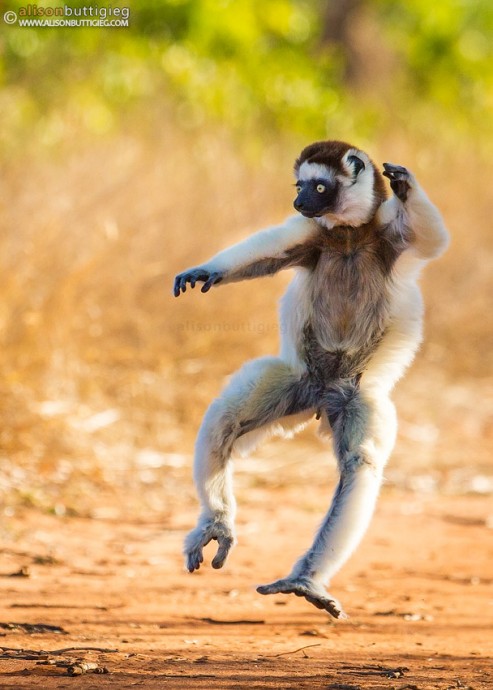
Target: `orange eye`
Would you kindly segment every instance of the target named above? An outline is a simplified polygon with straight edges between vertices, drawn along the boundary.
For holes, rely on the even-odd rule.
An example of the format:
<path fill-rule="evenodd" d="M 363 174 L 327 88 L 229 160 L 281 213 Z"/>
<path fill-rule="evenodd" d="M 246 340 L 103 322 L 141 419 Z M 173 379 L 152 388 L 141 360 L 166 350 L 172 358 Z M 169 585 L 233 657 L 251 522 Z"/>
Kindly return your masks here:
<path fill-rule="evenodd" d="M 322 193 L 326 191 L 326 189 L 325 185 L 321 184 L 318 184 L 316 188 L 317 190 L 317 192 Z"/>

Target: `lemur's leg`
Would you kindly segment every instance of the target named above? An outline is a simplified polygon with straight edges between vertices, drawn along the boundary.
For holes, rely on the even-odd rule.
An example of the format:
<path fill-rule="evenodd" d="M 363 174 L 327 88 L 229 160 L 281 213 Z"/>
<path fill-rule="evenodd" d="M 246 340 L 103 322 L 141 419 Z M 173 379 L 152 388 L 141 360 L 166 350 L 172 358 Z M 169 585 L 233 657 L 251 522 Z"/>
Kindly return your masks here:
<path fill-rule="evenodd" d="M 376 216 L 377 223 L 381 226 L 387 226 L 392 240 L 400 240 L 404 248 L 412 249 L 415 257 L 424 260 L 428 260 L 439 256 L 446 248 L 448 244 L 448 233 L 440 213 L 431 202 L 413 174 L 405 167 L 384 162 L 384 175 L 389 178 L 394 196 L 381 205 Z"/>
<path fill-rule="evenodd" d="M 277 419 L 290 415 L 294 415 L 310 407 L 307 388 L 299 386 L 300 378 L 286 363 L 275 357 L 267 357 L 249 362 L 238 371 L 220 397 L 213 402 L 207 411 L 197 438 L 194 471 L 194 477 L 202 508 L 197 526 L 186 538 L 184 547 L 187 569 L 191 572 L 198 569 L 203 559 L 202 548 L 212 540 L 218 540 L 218 551 L 212 562 L 214 569 L 222 567 L 234 542 L 235 499 L 233 494 L 231 453 L 237 440 L 241 439 L 241 451 L 245 452 L 245 440 L 252 447 Z"/>
<path fill-rule="evenodd" d="M 383 468 L 394 445 L 396 432 L 396 418 L 394 406 L 385 394 L 367 391 L 366 393 L 353 386 L 343 385 L 330 391 L 326 400 L 325 409 L 332 427 L 334 447 L 340 472 L 340 479 L 329 510 L 316 536 L 312 546 L 296 564 L 288 577 L 258 588 L 260 594 L 291 593 L 304 597 L 318 608 L 324 609 L 336 618 L 344 616 L 341 606 L 324 588 L 330 579 L 347 560 L 362 538 L 370 522 L 380 487 Z"/>

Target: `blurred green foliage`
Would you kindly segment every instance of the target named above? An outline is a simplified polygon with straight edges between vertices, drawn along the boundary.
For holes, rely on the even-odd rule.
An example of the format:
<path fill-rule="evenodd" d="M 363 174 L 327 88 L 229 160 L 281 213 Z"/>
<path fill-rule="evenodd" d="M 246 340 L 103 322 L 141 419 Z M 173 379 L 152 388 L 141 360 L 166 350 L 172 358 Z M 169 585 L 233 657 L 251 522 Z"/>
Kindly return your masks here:
<path fill-rule="evenodd" d="M 5 151 L 27 140 L 50 147 L 79 137 L 105 134 L 121 127 L 127 114 L 138 112 L 144 127 L 147 115 L 172 111 L 184 127 L 194 128 L 212 120 L 243 134 L 274 131 L 313 138 L 325 136 L 329 131 L 376 131 L 398 116 L 407 124 L 412 114 L 473 132 L 488 132 L 493 105 L 493 3 L 489 0 L 310 0 L 141 0 L 131 5 L 130 28 L 30 28 L 2 23 L 0 43 L 0 106 L 3 114 L 0 147 Z M 38 6 L 90 6 L 89 0 L 45 1 Z M 338 8 L 342 34 L 335 39 L 328 25 Z M 7 0 L 1 11 L 17 10 L 29 4 L 23 0 Z M 130 6 L 130 0 L 107 5 Z"/>
<path fill-rule="evenodd" d="M 442 109 L 448 117 L 475 126 L 480 125 L 485 117 L 491 118 L 493 110 L 493 3 L 488 0 L 441 0 L 431 3 L 426 0 L 401 0 L 393 2 L 379 0 L 378 4 L 386 33 L 396 54 L 400 57 L 402 78 L 413 99 L 429 101 L 432 106 Z M 491 132 L 489 122 L 487 131 Z"/>

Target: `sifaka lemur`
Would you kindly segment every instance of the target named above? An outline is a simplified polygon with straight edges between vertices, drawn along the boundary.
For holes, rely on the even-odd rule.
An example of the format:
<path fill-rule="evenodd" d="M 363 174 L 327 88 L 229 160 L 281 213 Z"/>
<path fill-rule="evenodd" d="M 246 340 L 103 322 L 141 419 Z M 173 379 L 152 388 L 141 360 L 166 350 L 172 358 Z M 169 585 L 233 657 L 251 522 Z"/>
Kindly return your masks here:
<path fill-rule="evenodd" d="M 393 386 L 411 362 L 421 340 L 423 307 L 417 280 L 424 264 L 444 252 L 449 236 L 440 215 L 409 170 L 386 162 L 383 175 L 389 178 L 393 194 L 388 200 L 383 177 L 365 152 L 339 140 L 313 143 L 302 151 L 294 166 L 297 194 L 294 205 L 299 214 L 288 219 L 284 224 L 263 230 L 176 277 L 174 288 L 175 297 L 200 282 L 204 293 L 214 286 L 273 274 L 289 267 L 297 271 L 281 302 L 280 314 L 282 341 L 279 357 L 263 357 L 246 363 L 208 409 L 197 438 L 194 475 L 202 509 L 197 526 L 187 536 L 184 549 L 188 571 L 193 572 L 203 562 L 203 547 L 215 539 L 219 545 L 211 566 L 221 569 L 235 540 L 235 502 L 232 486 L 231 452 L 246 453 L 273 429 L 297 429 L 314 416 L 321 420 L 322 430 L 331 433 L 340 476 L 329 510 L 310 547 L 285 578 L 257 588 L 260 594 L 293 593 L 337 618 L 346 616 L 339 602 L 325 588 L 362 539 L 374 510 L 384 467 L 394 445 L 397 426 L 395 408 L 389 397 Z"/>

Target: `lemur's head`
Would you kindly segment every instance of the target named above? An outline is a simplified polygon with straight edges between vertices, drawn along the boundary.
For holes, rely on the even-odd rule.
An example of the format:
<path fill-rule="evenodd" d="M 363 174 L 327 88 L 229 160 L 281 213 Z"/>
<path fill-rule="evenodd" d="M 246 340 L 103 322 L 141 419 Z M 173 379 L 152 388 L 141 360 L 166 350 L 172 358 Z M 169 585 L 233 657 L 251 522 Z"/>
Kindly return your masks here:
<path fill-rule="evenodd" d="M 323 141 L 311 144 L 303 150 L 295 163 L 296 188 L 298 193 L 294 203 L 295 209 L 305 216 L 311 218 L 315 217 L 324 219 L 325 223 L 331 226 L 344 225 L 358 226 L 369 221 L 382 201 L 387 197 L 383 178 L 369 157 L 362 151 L 346 143 L 338 141 Z"/>

